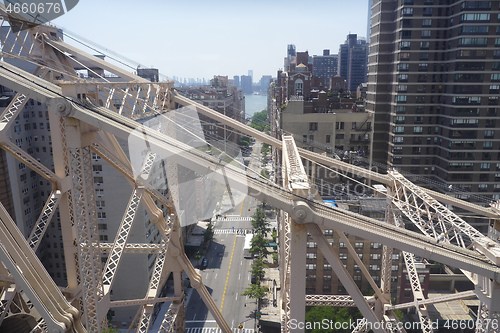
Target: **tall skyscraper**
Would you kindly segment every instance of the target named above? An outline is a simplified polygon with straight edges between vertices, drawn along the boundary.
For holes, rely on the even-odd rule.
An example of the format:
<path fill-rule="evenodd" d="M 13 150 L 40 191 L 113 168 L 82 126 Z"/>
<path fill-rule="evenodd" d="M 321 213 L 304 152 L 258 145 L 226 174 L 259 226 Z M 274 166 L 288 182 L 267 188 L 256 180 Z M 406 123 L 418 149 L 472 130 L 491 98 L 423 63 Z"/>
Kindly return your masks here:
<path fill-rule="evenodd" d="M 351 91 L 355 91 L 360 84 L 366 82 L 367 64 L 367 57 L 368 51 L 366 41 L 363 39 L 358 39 L 356 34 L 349 34 L 344 44 L 341 44 L 339 48 L 338 59 L 338 71 L 339 75 L 345 78 L 347 82 L 347 88 Z"/>
<path fill-rule="evenodd" d="M 498 1 L 444 1 L 432 0 L 414 1 L 374 0 L 370 41 L 367 109 L 375 113 L 373 152 L 373 159 L 389 166 L 427 176 L 452 187 L 460 187 L 475 194 L 488 195 L 495 199 L 500 199 L 500 132 L 496 128 L 500 123 L 498 108 L 500 86 L 500 13 Z M 464 199 L 469 195 L 460 194 Z"/>
<path fill-rule="evenodd" d="M 250 76 L 241 75 L 241 87 L 245 95 L 246 94 L 252 94 L 253 90 L 252 83 L 252 77 Z"/>
<path fill-rule="evenodd" d="M 233 79 L 233 83 L 235 87 L 240 87 L 240 77 L 238 76 L 234 76 Z"/>
<path fill-rule="evenodd" d="M 287 55 L 284 61 L 284 70 L 286 71 L 288 68 L 291 62 L 293 62 L 296 58 L 296 46 L 293 44 L 289 44 L 287 47 Z"/>
<path fill-rule="evenodd" d="M 248 70 L 248 76 L 250 76 L 252 80 L 252 84 L 253 82 L 253 70 Z"/>
<path fill-rule="evenodd" d="M 329 88 L 330 78 L 331 78 L 337 75 L 338 71 L 338 54 L 330 54 L 330 50 L 324 50 L 322 56 L 316 55 L 313 56 L 313 75 L 317 78 L 323 78 L 325 82 L 325 86 Z"/>

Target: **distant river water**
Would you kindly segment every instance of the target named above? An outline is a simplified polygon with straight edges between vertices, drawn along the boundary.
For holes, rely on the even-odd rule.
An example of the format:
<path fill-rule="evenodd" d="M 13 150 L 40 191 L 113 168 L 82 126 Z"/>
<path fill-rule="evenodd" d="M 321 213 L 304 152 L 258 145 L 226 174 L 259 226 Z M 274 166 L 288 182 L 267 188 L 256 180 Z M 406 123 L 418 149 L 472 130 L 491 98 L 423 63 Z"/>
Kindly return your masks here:
<path fill-rule="evenodd" d="M 267 95 L 260 95 L 248 94 L 250 95 L 245 95 L 245 117 L 248 118 L 252 117 L 254 113 L 259 112 L 267 108 Z"/>

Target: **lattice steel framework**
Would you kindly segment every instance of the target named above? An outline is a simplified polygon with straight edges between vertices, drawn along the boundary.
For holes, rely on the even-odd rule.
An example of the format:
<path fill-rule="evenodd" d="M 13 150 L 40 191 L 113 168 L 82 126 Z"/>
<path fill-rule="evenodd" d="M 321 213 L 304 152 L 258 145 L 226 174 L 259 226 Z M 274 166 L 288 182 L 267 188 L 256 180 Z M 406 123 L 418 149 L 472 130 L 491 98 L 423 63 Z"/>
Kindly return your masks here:
<path fill-rule="evenodd" d="M 135 177 L 129 159 L 121 149 L 116 137 L 124 139 L 132 135 L 139 124 L 137 120 L 174 109 L 175 105 L 193 105 L 197 112 L 271 145 L 283 153 L 283 187 L 243 175 L 233 166 L 227 165 L 222 172 L 216 159 L 188 147 L 162 131 L 148 128 L 143 129 L 152 147 L 169 151 L 197 171 L 212 170 L 221 182 L 231 178 L 239 189 L 249 189 L 249 194 L 281 210 L 281 277 L 284 288 L 282 330 L 289 333 L 291 315 L 303 314 L 306 302 L 326 304 L 356 304 L 366 318 L 354 330 L 361 333 L 373 322 L 397 322 L 389 298 L 391 247 L 398 248 L 463 269 L 477 286 L 476 293 L 482 302 L 477 331 L 493 331 L 484 325 L 485 321 L 498 317 L 498 304 L 492 300 L 500 293 L 499 245 L 479 233 L 438 201 L 464 208 L 492 219 L 500 218 L 497 211 L 473 205 L 414 185 L 396 172 L 383 175 L 297 148 L 291 136 L 277 140 L 177 94 L 171 82 L 151 83 L 59 40 L 55 27 L 39 26 L 26 31 L 17 32 L 7 29 L 7 34 L 0 37 L 4 58 L 21 59 L 40 67 L 33 75 L 0 61 L 0 82 L 18 93 L 0 117 L 0 147 L 53 184 L 53 190 L 27 243 L 4 208 L 0 208 L 0 257 L 6 269 L 1 265 L 0 279 L 9 287 L 3 288 L 0 302 L 1 318 L 6 317 L 8 305 L 23 299 L 30 300 L 43 319 L 34 330 L 64 332 L 100 331 L 106 327 L 106 312 L 114 306 L 141 305 L 130 331 L 146 332 L 150 324 L 153 306 L 168 299 L 159 297 L 160 287 L 170 273 L 174 274 L 175 293 L 162 324 L 161 332 L 172 332 L 184 319 L 181 272 L 185 272 L 224 332 L 231 331 L 197 273 L 183 252 L 179 221 L 173 204 L 177 192 L 175 181 L 170 185 L 173 191 L 161 192 L 145 184 L 155 153 L 147 155 L 140 177 Z M 390 203 L 420 229 L 423 235 L 403 229 L 390 221 L 382 222 L 354 213 L 324 205 L 315 194 L 302 165 L 302 158 L 370 179 L 389 187 Z M 91 153 L 96 153 L 122 174 L 134 189 L 113 244 L 100 244 L 97 224 L 91 160 Z M 376 288 L 374 298 L 365 298 L 343 266 L 335 249 L 328 242 L 319 228 L 332 228 L 347 242 L 346 233 L 384 243 L 384 272 L 382 288 Z M 53 134 L 55 173 L 11 142 L 7 130 L 29 98 L 48 105 Z M 322 298 L 315 300 L 296 287 L 305 281 L 305 258 L 305 234 L 311 234 L 350 295 L 345 300 Z M 109 293 L 122 257 L 125 253 L 155 253 L 157 257 L 145 299 L 110 302 Z M 33 252 L 57 207 L 60 208 L 68 274 L 68 286 L 63 293 L 53 282 Z M 161 244 L 127 243 L 128 235 L 138 208 L 141 203 L 162 235 Z M 104 76 L 93 82 L 79 78 L 74 69 L 75 65 L 86 69 L 101 68 L 127 81 L 122 83 L 109 83 Z M 377 287 L 363 263 L 357 262 L 372 286 Z M 417 297 L 415 304 L 420 308 L 432 301 Z M 102 270 L 100 256 L 108 252 L 108 260 Z M 1 25 L 6 25 L 6 16 L 0 4 Z M 408 253 L 407 263 L 411 272 L 412 259 Z M 412 286 L 414 292 L 420 295 L 418 285 Z M 390 329 L 373 329 L 378 332 L 394 331 Z M 161 208 L 168 210 L 166 219 Z M 23 296 L 15 290 L 23 290 Z"/>

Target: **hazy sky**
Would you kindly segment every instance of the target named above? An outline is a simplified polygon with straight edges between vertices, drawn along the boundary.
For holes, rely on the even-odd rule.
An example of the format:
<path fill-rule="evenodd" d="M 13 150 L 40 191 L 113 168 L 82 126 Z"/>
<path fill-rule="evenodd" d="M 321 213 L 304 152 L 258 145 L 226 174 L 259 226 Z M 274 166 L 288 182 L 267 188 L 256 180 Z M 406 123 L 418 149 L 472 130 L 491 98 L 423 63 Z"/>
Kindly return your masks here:
<path fill-rule="evenodd" d="M 75 8 L 52 23 L 91 40 L 143 65 L 156 67 L 166 76 L 210 78 L 214 75 L 246 75 L 249 69 L 254 70 L 254 81 L 258 81 L 262 75 L 276 76 L 276 71 L 283 67 L 287 44 L 295 44 L 298 51 L 309 51 L 309 55 L 320 55 L 324 49 L 330 49 L 332 53 L 337 53 L 339 44 L 344 43 L 347 33 L 355 33 L 365 38 L 368 8 L 368 0 L 318 0 L 307 3 L 303 1 L 263 0 L 218 0 L 202 1 L 140 0 L 136 1 L 124 0 L 80 0 Z"/>

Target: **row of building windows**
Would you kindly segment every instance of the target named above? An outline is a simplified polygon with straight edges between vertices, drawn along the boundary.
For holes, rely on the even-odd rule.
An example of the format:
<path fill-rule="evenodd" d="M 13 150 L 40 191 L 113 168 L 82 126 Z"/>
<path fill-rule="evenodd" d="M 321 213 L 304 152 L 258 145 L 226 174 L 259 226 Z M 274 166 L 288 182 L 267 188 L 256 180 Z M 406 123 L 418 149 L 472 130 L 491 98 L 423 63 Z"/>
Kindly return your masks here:
<path fill-rule="evenodd" d="M 372 264 L 368 265 L 368 270 L 373 271 L 380 271 L 381 269 L 381 265 L 375 264 Z M 306 264 L 306 270 L 314 270 L 318 269 L 316 264 Z M 323 264 L 323 270 L 331 270 L 332 268 L 330 264 Z M 391 270 L 394 271 L 398 271 L 399 269 L 399 265 L 391 265 Z M 360 272 L 361 270 L 359 266 L 355 264 L 353 268 L 355 272 Z M 347 268 L 347 265 L 344 264 L 344 267 Z"/>
<path fill-rule="evenodd" d="M 36 123 L 30 124 L 29 123 L 24 125 L 24 129 L 26 130 L 37 129 L 37 125 Z M 20 133 L 21 131 L 21 125 L 14 125 L 14 132 L 16 133 Z M 44 129 L 44 123 L 39 123 L 39 129 Z M 48 132 L 49 130 L 50 132 L 50 123 L 47 122 L 46 124 Z"/>
<path fill-rule="evenodd" d="M 370 244 L 370 248 L 375 249 L 383 248 L 381 243 L 371 242 Z M 357 249 L 362 249 L 364 246 L 364 242 L 355 242 L 354 247 Z M 315 242 L 307 242 L 307 247 L 310 248 L 315 248 L 317 247 L 317 243 Z M 343 242 L 339 242 L 339 247 L 342 248 L 346 248 L 346 244 Z M 330 245 L 333 245 L 334 241 L 333 239 L 331 239 L 327 240 L 329 241 Z"/>

